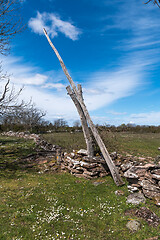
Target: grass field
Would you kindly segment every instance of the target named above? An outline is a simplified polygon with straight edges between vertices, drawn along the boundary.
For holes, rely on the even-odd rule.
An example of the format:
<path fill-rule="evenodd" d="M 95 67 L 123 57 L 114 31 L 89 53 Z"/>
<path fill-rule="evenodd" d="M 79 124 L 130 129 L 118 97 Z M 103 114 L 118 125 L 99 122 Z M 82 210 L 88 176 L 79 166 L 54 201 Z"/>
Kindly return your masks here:
<path fill-rule="evenodd" d="M 117 151 L 117 152 L 125 155 L 126 153 L 131 154 L 138 156 L 144 156 L 155 157 L 160 154 L 160 151 L 158 151 L 158 147 L 160 147 L 160 134 L 154 133 L 133 134 L 131 133 L 113 133 L 102 131 L 100 134 L 109 152 Z M 50 142 L 61 146 L 68 151 L 72 151 L 73 149 L 78 150 L 82 148 L 86 148 L 85 142 L 84 140 L 83 133 L 81 132 L 70 133 L 68 132 L 60 132 L 62 133 L 43 134 L 44 138 Z M 96 150 L 98 151 L 97 147 Z"/>
<path fill-rule="evenodd" d="M 1 154 L 0 163 L 1 168 L 0 171 L 0 224 L 1 228 L 0 235 L 0 239 L 5 240 L 14 240 L 23 239 L 27 240 L 38 239 L 44 239 L 48 240 L 53 239 L 75 239 L 73 240 L 83 239 L 102 240 L 109 239 L 122 240 L 120 239 L 129 240 L 144 239 L 158 235 L 160 229 L 149 226 L 144 220 L 140 219 L 141 227 L 139 231 L 135 233 L 131 233 L 126 227 L 126 223 L 132 218 L 136 219 L 136 217 L 125 216 L 125 211 L 134 207 L 131 205 L 126 205 L 126 198 L 128 194 L 126 185 L 120 188 L 116 187 L 110 176 L 97 180 L 103 183 L 97 186 L 93 185 L 93 180 L 91 181 L 80 179 L 68 174 L 57 173 L 53 174 L 49 173 L 39 173 L 35 169 L 20 169 L 16 163 L 19 159 L 21 154 L 24 156 L 30 152 L 34 152 L 34 143 L 26 140 L 6 137 L 0 137 L 0 150 Z M 152 201 L 147 200 L 146 206 L 160 216 L 159 208 L 154 205 Z M 124 196 L 118 196 L 114 194 L 117 189 L 124 190 Z"/>

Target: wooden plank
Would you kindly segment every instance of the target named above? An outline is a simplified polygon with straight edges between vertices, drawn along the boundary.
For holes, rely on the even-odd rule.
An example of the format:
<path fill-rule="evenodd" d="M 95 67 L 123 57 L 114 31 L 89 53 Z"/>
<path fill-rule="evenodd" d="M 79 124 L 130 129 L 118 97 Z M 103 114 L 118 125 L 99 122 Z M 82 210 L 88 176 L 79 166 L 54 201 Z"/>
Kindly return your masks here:
<path fill-rule="evenodd" d="M 78 113 L 80 117 L 82 128 L 85 140 L 87 147 L 88 156 L 91 157 L 95 156 L 94 155 L 94 152 L 92 140 L 92 137 L 90 133 L 87 121 L 83 111 L 73 91 L 72 91 L 70 86 L 67 86 L 66 88 L 68 93 L 70 96 L 77 109 Z M 82 98 L 82 91 L 81 93 L 80 92 Z"/>

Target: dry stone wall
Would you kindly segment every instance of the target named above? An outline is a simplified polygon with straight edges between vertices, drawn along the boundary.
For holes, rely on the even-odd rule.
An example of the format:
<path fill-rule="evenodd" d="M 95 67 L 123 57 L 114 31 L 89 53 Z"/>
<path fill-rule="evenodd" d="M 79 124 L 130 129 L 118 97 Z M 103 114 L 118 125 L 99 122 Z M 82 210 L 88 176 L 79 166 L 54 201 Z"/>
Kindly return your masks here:
<path fill-rule="evenodd" d="M 88 179 L 95 179 L 95 178 L 107 176 L 109 173 L 110 175 L 109 170 L 106 163 L 104 159 L 100 157 L 95 157 L 91 158 L 86 156 L 83 155 L 85 154 L 80 154 L 75 151 L 69 154 L 64 152 L 64 156 L 61 163 L 61 170 L 63 171 L 67 171 L 76 176 L 77 177 L 82 177 Z"/>

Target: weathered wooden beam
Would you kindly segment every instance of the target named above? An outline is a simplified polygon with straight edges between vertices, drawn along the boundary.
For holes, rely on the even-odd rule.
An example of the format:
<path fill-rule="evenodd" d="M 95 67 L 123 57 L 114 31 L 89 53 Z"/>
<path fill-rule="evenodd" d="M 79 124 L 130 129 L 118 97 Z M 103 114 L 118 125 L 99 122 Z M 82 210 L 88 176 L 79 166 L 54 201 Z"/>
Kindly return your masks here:
<path fill-rule="evenodd" d="M 76 97 L 74 92 L 72 91 L 70 86 L 67 86 L 66 88 L 68 93 L 70 96 L 77 109 L 78 113 L 79 114 L 81 123 L 84 136 L 87 147 L 87 152 L 89 157 L 93 157 L 94 155 L 94 151 L 93 146 L 92 137 L 90 133 L 87 121 L 83 111 L 80 104 L 79 103 L 79 102 Z M 80 93 L 82 98 L 82 91 Z"/>
<path fill-rule="evenodd" d="M 79 92 L 77 90 L 76 86 L 73 81 L 67 70 L 67 69 L 62 59 L 57 50 L 54 46 L 49 37 L 45 29 L 44 30 L 45 35 L 48 40 L 48 41 L 55 53 L 60 62 L 62 68 L 64 72 L 72 87 L 78 101 L 84 113 L 90 127 L 94 137 L 98 145 L 105 160 L 110 170 L 112 176 L 117 186 L 123 185 L 124 183 L 121 178 L 116 167 L 111 158 L 100 136 L 93 122 L 92 121 L 88 111 L 84 103 L 84 102 L 80 96 Z"/>

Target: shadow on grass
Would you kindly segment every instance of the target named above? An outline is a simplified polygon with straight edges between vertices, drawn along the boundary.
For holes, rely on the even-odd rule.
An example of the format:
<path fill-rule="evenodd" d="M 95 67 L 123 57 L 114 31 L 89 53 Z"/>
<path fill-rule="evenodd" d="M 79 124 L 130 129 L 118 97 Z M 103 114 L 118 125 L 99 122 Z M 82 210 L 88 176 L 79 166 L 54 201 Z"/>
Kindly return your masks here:
<path fill-rule="evenodd" d="M 29 141 L 24 139 L 10 138 L 2 137 L 1 135 L 0 140 L 0 177 L 9 177 L 13 178 L 17 176 L 17 172 L 21 172 L 19 171 L 26 172 L 34 172 L 38 170 L 35 167 L 35 161 L 36 155 L 35 146 L 34 142 L 29 140 Z M 33 157 L 28 159 L 27 155 L 33 155 Z"/>

